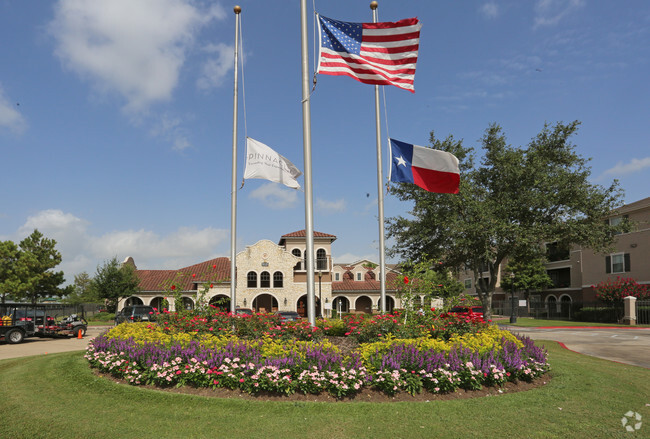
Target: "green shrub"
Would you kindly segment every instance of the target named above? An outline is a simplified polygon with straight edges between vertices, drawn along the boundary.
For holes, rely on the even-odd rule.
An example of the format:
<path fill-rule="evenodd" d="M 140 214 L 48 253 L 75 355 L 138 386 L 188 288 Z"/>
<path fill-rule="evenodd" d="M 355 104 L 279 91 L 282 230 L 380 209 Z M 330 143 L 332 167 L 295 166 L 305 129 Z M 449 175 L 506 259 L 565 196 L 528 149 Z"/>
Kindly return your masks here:
<path fill-rule="evenodd" d="M 607 308 L 597 307 L 584 307 L 574 313 L 574 320 L 579 321 L 587 322 L 610 323 L 616 323 L 618 319 L 616 309 L 612 307 Z"/>

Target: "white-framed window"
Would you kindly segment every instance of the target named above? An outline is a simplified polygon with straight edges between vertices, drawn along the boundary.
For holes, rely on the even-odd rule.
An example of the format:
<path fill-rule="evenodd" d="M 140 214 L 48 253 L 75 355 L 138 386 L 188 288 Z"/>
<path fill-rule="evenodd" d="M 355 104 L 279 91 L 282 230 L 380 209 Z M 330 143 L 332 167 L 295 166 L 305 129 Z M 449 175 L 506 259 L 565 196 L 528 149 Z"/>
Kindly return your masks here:
<path fill-rule="evenodd" d="M 334 274 L 334 280 L 336 281 L 340 281 L 340 272 L 339 274 L 338 272 Z"/>
<path fill-rule="evenodd" d="M 362 273 L 358 272 L 357 272 L 356 276 L 356 280 L 359 281 L 363 280 L 362 279 Z"/>
<path fill-rule="evenodd" d="M 630 253 L 617 253 L 606 256 L 606 273 L 622 273 L 629 272 L 631 268 L 630 257 Z"/>

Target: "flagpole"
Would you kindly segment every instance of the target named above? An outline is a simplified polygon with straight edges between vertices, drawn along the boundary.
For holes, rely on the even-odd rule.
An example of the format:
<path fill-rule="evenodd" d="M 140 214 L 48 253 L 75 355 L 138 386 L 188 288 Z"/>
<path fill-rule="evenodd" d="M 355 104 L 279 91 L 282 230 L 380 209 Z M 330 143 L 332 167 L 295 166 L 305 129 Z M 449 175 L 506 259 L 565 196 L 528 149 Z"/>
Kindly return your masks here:
<path fill-rule="evenodd" d="M 314 263 L 313 211 L 312 181 L 311 134 L 310 100 L 308 50 L 307 0 L 300 0 L 301 14 L 301 53 L 302 87 L 303 139 L 304 163 L 305 195 L 305 220 L 306 242 L 305 258 L 307 263 L 306 271 L 307 291 L 307 303 L 308 319 L 311 326 L 314 327 L 316 323 L 315 318 Z"/>
<path fill-rule="evenodd" d="M 232 162 L 231 201 L 231 217 L 230 266 L 230 311 L 234 314 L 236 310 L 236 217 L 237 195 L 237 139 L 238 117 L 238 59 L 240 18 L 241 6 L 234 6 L 234 13 L 236 14 L 235 33 L 234 70 L 234 89 L 233 112 Z"/>
<path fill-rule="evenodd" d="M 381 135 L 380 112 L 379 86 L 375 84 L 375 105 L 376 127 L 377 170 L 378 198 L 379 234 L 379 254 L 380 276 L 379 280 L 380 284 L 381 312 L 386 312 L 386 290 L 385 251 L 385 237 L 384 214 L 383 179 L 382 164 Z M 377 22 L 377 10 L 378 5 L 377 1 L 372 1 L 369 6 L 372 9 L 373 23 Z"/>

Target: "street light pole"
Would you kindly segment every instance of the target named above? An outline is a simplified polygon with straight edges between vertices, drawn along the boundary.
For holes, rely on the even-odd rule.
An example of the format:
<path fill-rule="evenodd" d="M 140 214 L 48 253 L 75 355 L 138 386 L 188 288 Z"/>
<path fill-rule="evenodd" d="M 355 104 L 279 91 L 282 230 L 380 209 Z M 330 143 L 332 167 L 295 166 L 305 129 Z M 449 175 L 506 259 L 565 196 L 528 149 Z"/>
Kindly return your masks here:
<path fill-rule="evenodd" d="M 514 287 L 515 277 L 514 273 L 511 273 L 510 278 L 511 276 L 511 310 L 510 323 L 512 324 L 517 323 L 517 319 L 516 312 L 515 304 Z"/>

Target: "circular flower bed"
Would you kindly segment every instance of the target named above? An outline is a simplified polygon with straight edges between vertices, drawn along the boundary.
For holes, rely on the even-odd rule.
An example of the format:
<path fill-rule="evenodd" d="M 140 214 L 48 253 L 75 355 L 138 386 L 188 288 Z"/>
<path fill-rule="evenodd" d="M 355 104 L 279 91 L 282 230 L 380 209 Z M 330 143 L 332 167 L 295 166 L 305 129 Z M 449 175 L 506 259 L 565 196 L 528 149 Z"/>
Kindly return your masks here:
<path fill-rule="evenodd" d="M 474 318 L 428 314 L 405 324 L 399 314 L 377 316 L 367 319 L 352 317 L 342 320 L 321 320 L 314 329 L 305 322 L 281 322 L 268 315 L 236 317 L 223 313 L 216 313 L 212 316 L 186 315 L 160 315 L 160 324 L 144 323 L 121 324 L 95 339 L 89 345 L 85 357 L 92 367 L 135 385 L 153 385 L 161 387 L 180 387 L 237 389 L 251 394 L 266 393 L 284 395 L 295 393 L 312 394 L 327 393 L 337 398 L 352 397 L 363 389 L 374 389 L 390 395 L 405 391 L 411 395 L 422 392 L 441 394 L 454 392 L 458 389 L 476 390 L 486 386 L 500 386 L 507 382 L 532 381 L 550 369 L 544 351 L 527 338 L 520 338 Z M 354 337 L 357 348 L 343 350 L 327 338 Z"/>

